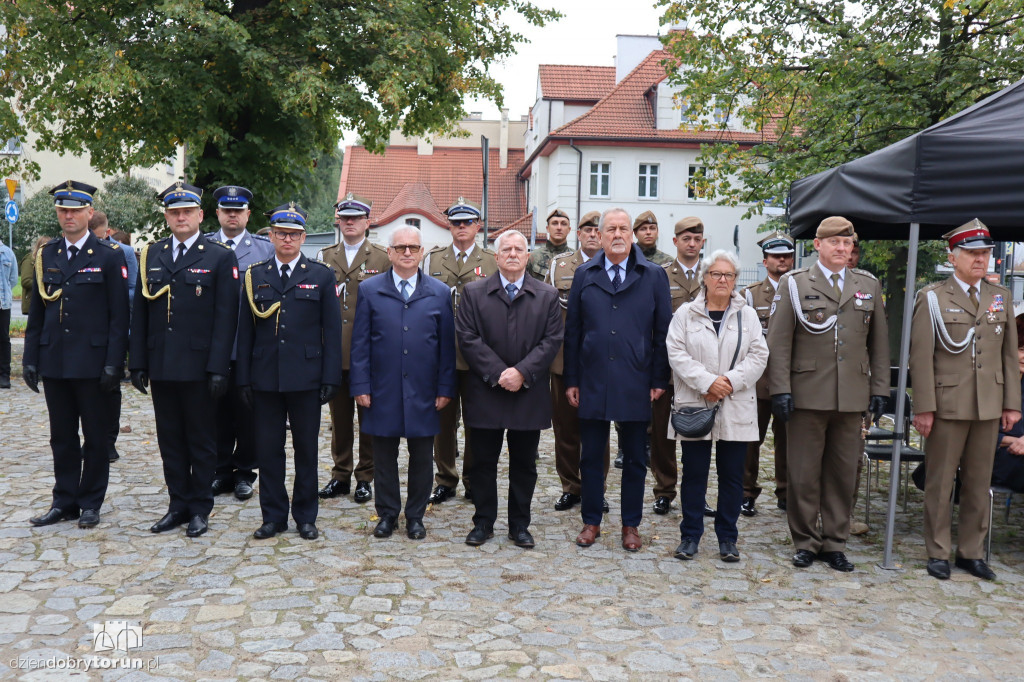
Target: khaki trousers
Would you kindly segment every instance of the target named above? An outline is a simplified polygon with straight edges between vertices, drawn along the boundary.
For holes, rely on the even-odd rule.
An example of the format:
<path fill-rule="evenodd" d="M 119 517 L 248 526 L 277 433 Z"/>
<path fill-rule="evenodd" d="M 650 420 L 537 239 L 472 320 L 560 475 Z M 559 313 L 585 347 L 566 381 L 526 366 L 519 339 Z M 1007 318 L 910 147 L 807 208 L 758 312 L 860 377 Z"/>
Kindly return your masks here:
<path fill-rule="evenodd" d="M 580 428 L 577 408 L 572 407 L 566 396 L 563 376 L 552 373 L 550 382 L 552 406 L 552 425 L 555 442 L 555 461 L 556 471 L 561 482 L 563 492 L 579 496 L 582 494 L 580 467 L 581 446 L 580 439 Z M 610 447 L 606 447 L 603 464 L 605 480 L 610 467 Z"/>
<path fill-rule="evenodd" d="M 348 372 L 344 372 L 338 394 L 329 404 L 329 408 L 332 427 L 331 438 L 331 453 L 334 464 L 331 478 L 348 484 L 353 473 L 354 447 L 354 418 L 357 408 L 361 417 L 362 409 L 357 407 L 353 398 L 349 396 L 349 379 Z M 359 452 L 358 463 L 354 469 L 356 482 L 372 482 L 374 477 L 373 446 L 373 437 L 359 432 Z"/>
<path fill-rule="evenodd" d="M 795 549 L 815 552 L 844 551 L 849 532 L 853 495 L 856 482 L 857 461 L 862 456 L 861 413 L 796 409 L 787 421 L 788 441 L 787 455 L 788 461 L 787 477 L 788 483 L 787 517 Z M 818 524 L 819 513 L 821 518 L 820 530 Z"/>
<path fill-rule="evenodd" d="M 677 441 L 667 437 L 674 392 L 671 386 L 652 406 L 651 445 L 650 466 L 655 479 L 653 493 L 655 497 L 667 497 L 670 501 L 675 499 L 677 492 L 678 471 L 677 448 Z"/>
<path fill-rule="evenodd" d="M 928 557 L 948 560 L 951 549 L 951 499 L 955 477 L 959 467 L 962 484 L 959 500 L 958 539 L 957 556 L 968 559 L 984 559 L 984 540 L 988 531 L 989 491 L 1000 420 L 948 420 L 936 417 L 932 431 L 925 443 L 926 469 L 924 515 L 924 535 Z"/>
<path fill-rule="evenodd" d="M 455 489 L 460 479 L 456 463 L 458 452 L 458 432 L 461 401 L 464 396 L 470 376 L 469 370 L 457 370 L 458 380 L 458 393 L 439 413 L 440 423 L 440 431 L 434 438 L 435 484 Z M 471 470 L 473 461 L 469 437 L 464 440 L 463 463 L 463 474 Z M 468 494 L 471 488 L 464 474 L 462 480 Z"/>
<path fill-rule="evenodd" d="M 743 482 L 743 496 L 756 499 L 762 491 L 761 487 L 756 484 L 759 473 L 759 458 L 760 446 L 764 443 L 770 420 L 771 423 L 775 447 L 775 478 L 776 488 L 775 493 L 778 500 L 785 502 L 787 497 L 787 461 L 786 456 L 788 439 L 785 424 L 772 420 L 770 399 L 757 399 L 759 441 L 748 443 Z"/>

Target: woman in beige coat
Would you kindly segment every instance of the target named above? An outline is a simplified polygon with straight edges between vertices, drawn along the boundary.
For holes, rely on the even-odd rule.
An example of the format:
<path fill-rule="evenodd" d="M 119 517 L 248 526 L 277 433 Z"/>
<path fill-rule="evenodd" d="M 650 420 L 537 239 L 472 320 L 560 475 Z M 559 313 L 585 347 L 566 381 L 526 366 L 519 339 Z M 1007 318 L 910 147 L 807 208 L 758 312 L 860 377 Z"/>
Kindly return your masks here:
<path fill-rule="evenodd" d="M 703 531 L 703 510 L 710 464 L 712 442 L 717 442 L 716 463 L 718 478 L 718 499 L 715 527 L 722 561 L 739 561 L 737 523 L 742 499 L 742 482 L 746 450 L 749 442 L 759 440 L 755 384 L 765 369 L 768 353 L 757 314 L 735 290 L 740 261 L 731 251 L 718 250 L 703 260 L 700 269 L 701 291 L 693 302 L 681 306 L 673 316 L 667 336 L 667 348 L 674 381 L 674 408 L 711 406 L 718 402 L 720 406 L 711 434 L 699 439 L 688 439 L 677 435 L 670 424 L 668 437 L 682 441 L 682 464 L 681 499 L 682 503 L 681 542 L 674 553 L 677 559 L 693 559 Z M 735 353 L 735 367 L 729 369 Z"/>

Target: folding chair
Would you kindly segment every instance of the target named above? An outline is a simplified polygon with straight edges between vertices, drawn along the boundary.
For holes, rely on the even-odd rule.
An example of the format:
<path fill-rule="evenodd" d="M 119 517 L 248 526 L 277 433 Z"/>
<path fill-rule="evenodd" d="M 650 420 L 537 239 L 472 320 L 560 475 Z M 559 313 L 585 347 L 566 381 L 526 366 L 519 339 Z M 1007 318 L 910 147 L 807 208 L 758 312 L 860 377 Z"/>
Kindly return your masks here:
<path fill-rule="evenodd" d="M 876 464 L 892 461 L 892 441 L 894 437 L 894 431 L 889 431 L 878 426 L 878 420 L 874 421 L 873 427 L 865 438 L 865 448 L 864 453 L 867 460 L 867 474 L 865 478 L 865 523 L 870 524 L 871 486 L 871 478 L 872 462 L 876 463 L 875 469 L 876 483 L 877 485 L 880 467 Z M 903 437 L 900 447 L 900 463 L 903 469 L 903 508 L 906 512 L 909 490 L 909 463 L 924 461 L 924 451 L 909 445 L 909 430 L 912 419 L 912 405 L 909 393 L 904 393 L 904 412 Z M 891 389 L 882 415 L 895 419 L 897 389 Z M 890 474 L 900 476 L 902 472 L 896 471 Z M 886 438 L 886 432 L 890 435 Z"/>
<path fill-rule="evenodd" d="M 989 492 L 990 500 L 988 533 L 986 539 L 986 564 L 990 561 L 991 555 L 992 529 L 994 506 L 994 496 L 997 494 L 1003 494 L 1007 495 L 1005 503 L 1004 516 L 1004 522 L 1008 522 L 1012 497 L 1015 492 L 1011 489 L 1003 486 L 991 485 Z"/>

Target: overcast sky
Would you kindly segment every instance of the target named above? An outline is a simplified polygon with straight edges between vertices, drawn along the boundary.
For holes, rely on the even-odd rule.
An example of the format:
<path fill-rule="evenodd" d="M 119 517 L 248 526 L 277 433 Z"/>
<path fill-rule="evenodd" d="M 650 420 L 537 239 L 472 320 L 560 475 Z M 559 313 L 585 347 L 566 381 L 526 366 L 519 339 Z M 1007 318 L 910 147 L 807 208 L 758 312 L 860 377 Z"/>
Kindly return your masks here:
<path fill-rule="evenodd" d="M 512 28 L 530 41 L 520 45 L 517 53 L 502 63 L 492 65 L 492 72 L 504 88 L 505 105 L 512 120 L 518 120 L 534 104 L 538 64 L 576 64 L 614 66 L 617 34 L 653 35 L 659 34 L 659 23 L 663 10 L 647 0 L 635 4 L 621 0 L 536 0 L 537 6 L 555 8 L 563 14 L 563 18 L 542 28 L 533 27 L 520 20 L 513 23 Z M 466 101 L 467 112 L 482 111 L 484 119 L 499 119 L 499 111 L 496 105 L 487 101 Z M 353 132 L 345 135 L 343 145 L 352 144 L 356 138 Z"/>

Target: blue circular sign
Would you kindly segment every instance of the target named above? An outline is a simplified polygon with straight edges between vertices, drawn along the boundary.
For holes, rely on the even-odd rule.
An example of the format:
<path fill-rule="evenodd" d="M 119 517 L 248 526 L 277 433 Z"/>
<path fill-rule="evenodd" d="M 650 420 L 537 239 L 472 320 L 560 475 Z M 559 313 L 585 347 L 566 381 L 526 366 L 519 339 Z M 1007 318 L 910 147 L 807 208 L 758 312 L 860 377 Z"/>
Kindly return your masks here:
<path fill-rule="evenodd" d="M 12 224 L 17 223 L 19 219 L 20 213 L 18 205 L 14 200 L 8 200 L 5 205 L 5 213 L 7 221 Z"/>

